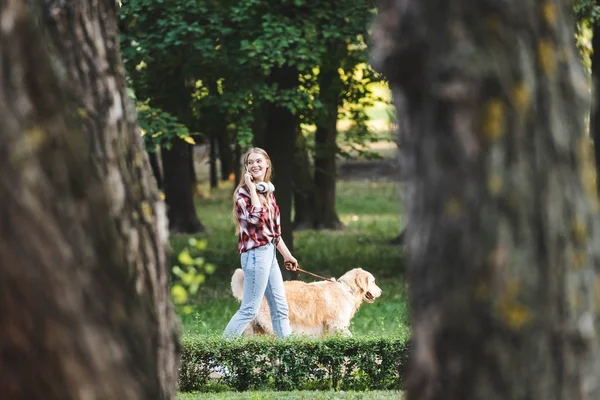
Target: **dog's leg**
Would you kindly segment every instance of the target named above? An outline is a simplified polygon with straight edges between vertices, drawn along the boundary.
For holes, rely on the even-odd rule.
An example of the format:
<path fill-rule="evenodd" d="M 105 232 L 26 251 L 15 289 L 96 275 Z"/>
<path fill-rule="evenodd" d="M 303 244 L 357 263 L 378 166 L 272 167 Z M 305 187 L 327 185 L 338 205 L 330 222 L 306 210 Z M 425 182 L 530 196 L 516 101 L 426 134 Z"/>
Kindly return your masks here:
<path fill-rule="evenodd" d="M 334 324 L 330 326 L 329 326 L 327 330 L 330 333 L 340 335 L 346 337 L 352 337 L 352 333 L 350 331 L 348 326 L 341 324 Z"/>
<path fill-rule="evenodd" d="M 244 336 L 253 336 L 256 334 L 254 328 L 253 323 L 250 323 L 247 328 L 244 330 L 243 335 Z"/>
<path fill-rule="evenodd" d="M 343 328 L 338 328 L 338 332 L 343 336 L 347 337 L 351 337 L 353 336 L 348 327 L 341 327 Z"/>

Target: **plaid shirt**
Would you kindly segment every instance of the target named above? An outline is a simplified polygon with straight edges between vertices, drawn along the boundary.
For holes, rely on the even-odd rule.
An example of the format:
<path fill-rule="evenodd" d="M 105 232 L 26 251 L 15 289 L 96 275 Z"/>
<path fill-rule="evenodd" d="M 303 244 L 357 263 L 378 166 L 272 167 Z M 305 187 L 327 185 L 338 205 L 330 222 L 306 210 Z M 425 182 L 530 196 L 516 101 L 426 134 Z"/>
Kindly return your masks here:
<path fill-rule="evenodd" d="M 264 206 L 258 207 L 252 206 L 251 197 L 245 187 L 241 187 L 237 192 L 236 201 L 236 209 L 237 215 L 240 225 L 240 229 L 238 239 L 238 249 L 240 254 L 254 248 L 268 244 L 281 236 L 280 217 L 280 211 L 278 207 L 273 193 L 268 194 L 273 209 L 271 210 Z"/>

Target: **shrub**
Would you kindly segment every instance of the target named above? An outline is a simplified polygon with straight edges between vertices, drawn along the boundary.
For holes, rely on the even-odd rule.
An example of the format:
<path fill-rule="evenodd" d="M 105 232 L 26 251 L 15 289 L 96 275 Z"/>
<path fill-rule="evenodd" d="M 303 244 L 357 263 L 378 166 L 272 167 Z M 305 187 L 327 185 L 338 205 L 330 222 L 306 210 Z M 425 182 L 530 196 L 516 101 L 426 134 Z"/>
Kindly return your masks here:
<path fill-rule="evenodd" d="M 352 338 L 333 337 L 323 340 L 300 338 L 277 340 L 270 338 L 245 338 L 233 340 L 188 338 L 184 339 L 179 378 L 179 390 L 185 392 L 189 391 L 234 390 L 240 391 L 269 389 L 282 391 L 295 390 L 379 390 L 399 389 L 401 382 L 400 372 L 405 363 L 409 347 L 406 339 L 374 338 Z M 218 365 L 227 367 L 229 373 L 216 380 L 210 378 L 210 371 Z"/>

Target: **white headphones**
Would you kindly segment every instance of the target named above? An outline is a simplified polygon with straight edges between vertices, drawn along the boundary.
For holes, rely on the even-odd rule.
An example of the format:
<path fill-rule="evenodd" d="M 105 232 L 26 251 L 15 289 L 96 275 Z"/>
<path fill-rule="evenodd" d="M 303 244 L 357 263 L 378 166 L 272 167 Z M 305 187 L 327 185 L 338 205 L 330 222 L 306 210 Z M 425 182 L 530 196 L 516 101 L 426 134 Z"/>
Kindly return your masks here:
<path fill-rule="evenodd" d="M 257 192 L 262 194 L 266 194 L 270 192 L 274 192 L 276 190 L 275 189 L 274 185 L 270 182 L 260 182 L 256 183 L 256 188 Z"/>

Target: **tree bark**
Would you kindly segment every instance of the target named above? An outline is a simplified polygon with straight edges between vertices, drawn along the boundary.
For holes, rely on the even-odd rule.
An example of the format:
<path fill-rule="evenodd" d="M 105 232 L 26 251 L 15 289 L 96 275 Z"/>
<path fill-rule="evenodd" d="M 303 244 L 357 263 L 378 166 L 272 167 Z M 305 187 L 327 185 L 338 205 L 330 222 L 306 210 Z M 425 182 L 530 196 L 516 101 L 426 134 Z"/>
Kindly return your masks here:
<path fill-rule="evenodd" d="M 591 59 L 592 91 L 592 106 L 590 116 L 590 134 L 593 139 L 596 168 L 597 176 L 600 176 L 600 107 L 598 106 L 600 93 L 600 27 L 594 25 L 594 32 L 592 42 L 593 53 Z M 596 186 L 600 189 L 600 185 Z"/>
<path fill-rule="evenodd" d="M 233 162 L 233 154 L 231 146 L 230 136 L 224 122 L 223 124 L 223 128 L 218 134 L 218 149 L 220 164 L 221 180 L 226 181 L 230 179 L 230 175 L 234 173 Z"/>
<path fill-rule="evenodd" d="M 196 173 L 195 164 L 195 160 L 194 162 L 195 156 L 194 145 L 188 144 L 188 155 L 186 158 L 187 165 L 189 169 L 190 178 L 192 193 L 194 193 L 195 187 L 195 186 L 198 182 Z M 193 196 L 192 194 L 192 198 L 193 200 Z M 198 218 L 197 216 L 196 214 L 196 218 Z"/>
<path fill-rule="evenodd" d="M 242 163 L 241 159 L 242 155 L 241 147 L 237 141 L 237 137 L 234 149 L 234 162 L 233 160 L 234 168 L 234 187 L 233 185 L 234 191 L 237 184 L 241 179 L 242 173 L 241 169 L 242 167 Z"/>
<path fill-rule="evenodd" d="M 218 188 L 218 184 L 219 180 L 218 178 L 217 163 L 217 148 L 218 150 L 217 141 L 217 133 L 211 132 L 209 139 L 209 144 L 210 142 L 209 149 L 210 147 L 209 156 L 209 164 L 210 168 L 209 172 L 210 178 L 210 188 Z"/>
<path fill-rule="evenodd" d="M 3 397 L 14 399 L 66 399 L 97 398 L 142 399 L 174 399 L 178 364 L 175 346 L 174 315 L 169 299 L 166 253 L 168 235 L 163 203 L 159 199 L 135 121 L 135 111 L 127 96 L 117 37 L 116 3 L 110 0 L 95 2 L 83 0 L 64 6 L 48 0 L 26 7 L 22 1 L 8 0 L 0 5 L 0 198 L 0 388 Z M 43 17 L 34 18 L 30 10 L 44 10 Z"/>
<path fill-rule="evenodd" d="M 164 186 L 164 190 L 167 206 L 167 214 L 169 222 L 169 228 L 171 232 L 184 233 L 191 233 L 204 232 L 205 228 L 201 223 L 197 216 L 194 201 L 194 179 L 190 165 L 190 161 L 192 150 L 192 146 L 179 138 L 173 138 L 171 149 L 161 148 L 161 154 L 163 166 Z"/>
<path fill-rule="evenodd" d="M 266 107 L 266 120 L 264 148 L 270 156 L 273 166 L 273 181 L 276 188 L 276 193 L 277 202 L 280 208 L 282 236 L 288 248 L 293 252 L 293 242 L 291 214 L 293 191 L 292 183 L 293 171 L 294 142 L 296 136 L 297 118 L 289 109 L 274 103 L 268 103 Z M 298 71 L 294 68 L 285 66 L 273 70 L 270 77 L 271 81 L 277 83 L 280 90 L 289 90 L 298 86 Z M 283 269 L 283 264 L 280 259 L 280 264 L 285 276 L 289 276 L 288 270 Z"/>
<path fill-rule="evenodd" d="M 343 51 L 340 47 L 346 43 L 329 45 L 330 51 L 326 61 L 320 66 L 321 70 L 318 77 L 320 92 L 319 97 L 323 105 L 323 110 L 316 124 L 314 163 L 314 178 L 317 207 L 317 229 L 341 229 L 342 225 L 337 214 L 335 205 L 336 195 L 336 180 L 337 130 L 338 109 L 340 105 L 343 86 L 338 70 L 339 66 L 339 54 Z"/>
<path fill-rule="evenodd" d="M 163 188 L 163 182 L 162 173 L 159 161 L 156 152 L 149 152 L 148 155 L 149 160 L 151 168 L 154 178 L 155 178 L 158 189 L 162 190 Z"/>
<path fill-rule="evenodd" d="M 295 214 L 293 224 L 294 230 L 316 229 L 317 225 L 317 214 L 315 188 L 312 170 L 306 146 L 306 141 L 299 126 L 297 132 L 293 171 L 293 184 L 294 190 L 293 201 Z"/>
<path fill-rule="evenodd" d="M 407 386 L 407 400 L 600 399 L 600 366 L 598 333 L 598 277 L 599 225 L 593 154 L 585 129 L 585 113 L 589 110 L 587 81 L 575 49 L 570 14 L 562 2 L 551 0 L 514 0 L 499 2 L 417 0 L 383 0 L 373 32 L 372 63 L 389 79 L 399 119 L 406 121 L 407 129 L 401 129 L 400 159 L 406 195 L 406 247 L 414 344 Z"/>
<path fill-rule="evenodd" d="M 198 217 L 194 203 L 194 191 L 197 180 L 194 165 L 194 153 L 191 145 L 178 138 L 173 138 L 171 149 L 161 148 L 161 157 L 163 168 L 163 184 L 169 222 L 170 231 L 176 233 L 192 233 L 203 232 L 205 229 Z M 181 73 L 175 70 L 164 71 L 156 70 L 156 76 L 160 76 L 163 82 L 171 82 L 160 87 L 160 92 L 149 91 L 148 95 L 152 100 L 152 104 L 163 110 L 168 112 L 175 116 L 185 125 L 191 127 L 194 121 L 191 116 L 191 90 L 186 86 Z"/>

